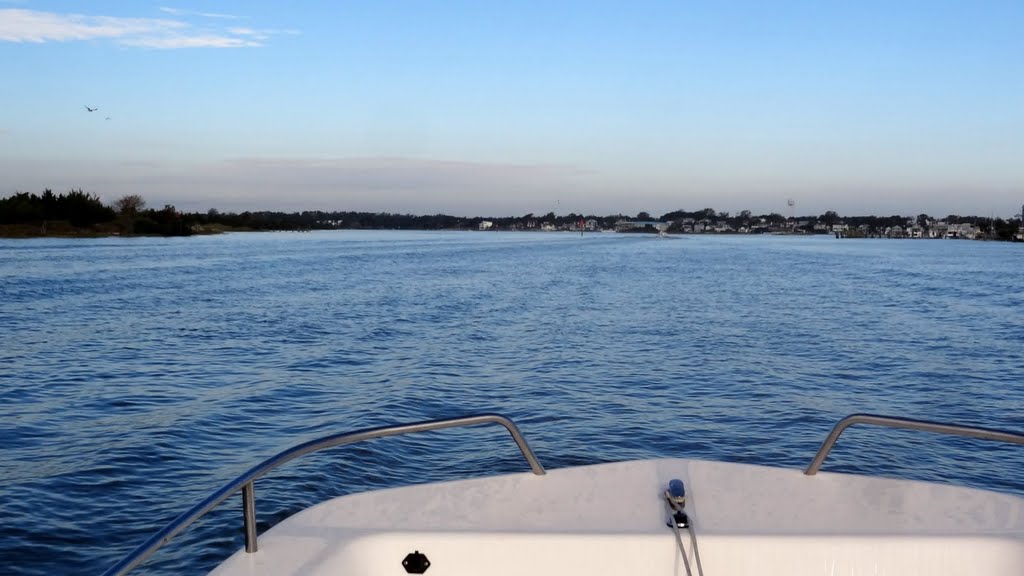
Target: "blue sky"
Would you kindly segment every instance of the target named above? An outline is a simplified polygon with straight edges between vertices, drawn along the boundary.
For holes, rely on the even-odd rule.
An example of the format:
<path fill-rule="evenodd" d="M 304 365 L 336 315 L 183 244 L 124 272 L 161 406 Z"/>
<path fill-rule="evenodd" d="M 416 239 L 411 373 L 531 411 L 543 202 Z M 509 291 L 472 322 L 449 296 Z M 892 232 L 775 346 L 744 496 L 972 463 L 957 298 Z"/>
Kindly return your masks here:
<path fill-rule="evenodd" d="M 944 2 L 573 2 L 425 1 L 172 3 L 0 1 L 0 78 L 4 78 L 0 119 L 0 194 L 81 188 L 111 200 L 128 193 L 141 193 L 154 207 L 169 203 L 185 210 L 310 209 L 497 215 L 556 212 L 661 213 L 679 208 L 786 213 L 786 198 L 796 199 L 798 213 L 1013 215 L 1024 200 L 1024 1 Z"/>

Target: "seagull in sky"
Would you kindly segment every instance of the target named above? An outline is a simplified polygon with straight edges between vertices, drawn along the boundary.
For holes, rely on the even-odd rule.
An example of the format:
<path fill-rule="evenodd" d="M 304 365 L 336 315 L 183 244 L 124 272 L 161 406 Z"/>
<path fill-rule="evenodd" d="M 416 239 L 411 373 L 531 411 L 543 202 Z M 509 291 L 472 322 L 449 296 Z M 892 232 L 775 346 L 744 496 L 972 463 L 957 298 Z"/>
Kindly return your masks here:
<path fill-rule="evenodd" d="M 98 107 L 94 108 L 90 108 L 88 105 L 84 106 L 88 112 L 93 112 L 98 110 Z"/>

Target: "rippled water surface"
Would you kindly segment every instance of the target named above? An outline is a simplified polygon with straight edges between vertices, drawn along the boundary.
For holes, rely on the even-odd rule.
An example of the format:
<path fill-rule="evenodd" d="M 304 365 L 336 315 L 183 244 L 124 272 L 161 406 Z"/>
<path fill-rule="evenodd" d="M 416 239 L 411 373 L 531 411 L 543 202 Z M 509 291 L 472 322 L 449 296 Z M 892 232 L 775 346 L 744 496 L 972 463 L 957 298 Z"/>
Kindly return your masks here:
<path fill-rule="evenodd" d="M 186 509 L 263 457 L 318 435 L 398 422 L 494 411 L 513 417 L 548 468 L 656 456 L 689 457 L 803 467 L 836 419 L 854 412 L 874 412 L 1024 431 L 1024 246 L 958 241 L 837 240 L 823 237 L 698 237 L 671 239 L 610 234 L 347 232 L 244 234 L 180 239 L 0 240 L 0 539 L 0 571 L 22 574 L 99 573 Z M 328 451 L 286 466 L 256 484 L 261 529 L 317 501 L 349 491 L 527 469 L 504 430 L 483 428 L 380 440 Z M 1024 494 L 1024 449 L 988 442 L 854 428 L 845 436 L 824 469 L 946 481 Z M 159 552 L 138 573 L 203 573 L 242 545 L 240 507 L 234 498 Z"/>

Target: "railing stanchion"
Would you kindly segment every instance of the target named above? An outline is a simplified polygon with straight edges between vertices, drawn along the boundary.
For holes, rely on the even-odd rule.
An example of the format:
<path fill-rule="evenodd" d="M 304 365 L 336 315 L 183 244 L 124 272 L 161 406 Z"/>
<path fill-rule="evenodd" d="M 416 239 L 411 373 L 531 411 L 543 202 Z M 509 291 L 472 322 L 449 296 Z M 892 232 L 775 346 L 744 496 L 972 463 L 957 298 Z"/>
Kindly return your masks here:
<path fill-rule="evenodd" d="M 245 549 L 247 553 L 254 553 L 258 550 L 257 539 L 255 510 L 254 493 L 254 482 L 250 481 L 242 487 L 243 514 L 243 518 L 245 537 Z"/>

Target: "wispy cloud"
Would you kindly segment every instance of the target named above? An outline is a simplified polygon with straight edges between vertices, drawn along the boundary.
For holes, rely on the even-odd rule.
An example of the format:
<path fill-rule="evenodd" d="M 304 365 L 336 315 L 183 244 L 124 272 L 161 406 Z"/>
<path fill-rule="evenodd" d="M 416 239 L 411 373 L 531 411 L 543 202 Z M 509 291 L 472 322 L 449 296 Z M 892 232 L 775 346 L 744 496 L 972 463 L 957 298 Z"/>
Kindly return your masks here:
<path fill-rule="evenodd" d="M 162 6 L 158 9 L 162 12 L 176 16 L 198 16 L 206 18 L 237 20 L 241 17 L 229 14 L 194 11 Z"/>
<path fill-rule="evenodd" d="M 251 38 L 256 40 L 263 41 L 277 35 L 298 35 L 302 33 L 295 29 L 255 29 L 247 27 L 234 27 L 228 28 L 228 32 L 235 36 Z"/>
<path fill-rule="evenodd" d="M 127 46 L 161 49 L 194 48 L 226 48 L 257 47 L 263 45 L 256 39 L 248 39 L 228 36 L 212 35 L 165 35 L 123 39 L 120 43 Z"/>
<path fill-rule="evenodd" d="M 287 174 L 297 172 L 305 172 L 335 183 L 348 183 L 367 188 L 407 188 L 412 185 L 436 185 L 442 188 L 457 184 L 467 184 L 478 185 L 486 182 L 507 181 L 520 185 L 545 183 L 551 180 L 581 175 L 584 171 L 574 166 L 554 164 L 526 164 L 492 163 L 397 157 L 312 158 L 299 158 L 247 157 L 227 160 L 224 165 L 267 176 L 274 174 Z"/>
<path fill-rule="evenodd" d="M 266 40 L 278 32 L 271 30 L 260 30 L 238 27 L 216 30 L 205 27 L 199 28 L 181 18 L 142 18 L 68 14 L 21 9 L 0 9 L 0 41 L 23 43 L 67 42 L 93 40 L 108 40 L 126 46 L 160 49 L 191 48 L 233 48 L 262 46 Z M 228 18 L 230 15 L 201 13 L 195 15 L 213 18 Z"/>
<path fill-rule="evenodd" d="M 219 205 L 232 209 L 251 209 L 256 206 L 302 210 L 312 206 L 377 211 L 445 212 L 450 214 L 521 213 L 553 207 L 555 197 L 570 205 L 592 205 L 574 201 L 572 190 L 587 188 L 594 174 L 574 165 L 493 163 L 393 157 L 315 158 L 244 157 L 193 168 L 179 177 L 162 176 L 178 190 L 190 190 L 188 200 L 202 204 L 216 197 Z"/>
<path fill-rule="evenodd" d="M 0 40 L 12 42 L 34 42 L 87 40 L 103 38 L 128 38 L 151 34 L 165 34 L 176 33 L 188 26 L 184 22 L 172 20 L 137 18 L 125 18 L 52 13 L 21 9 L 0 9 Z"/>
<path fill-rule="evenodd" d="M 257 41 L 262 41 L 268 39 L 275 32 L 271 30 L 259 30 L 243 27 L 235 27 L 227 29 L 234 36 L 250 38 Z"/>

